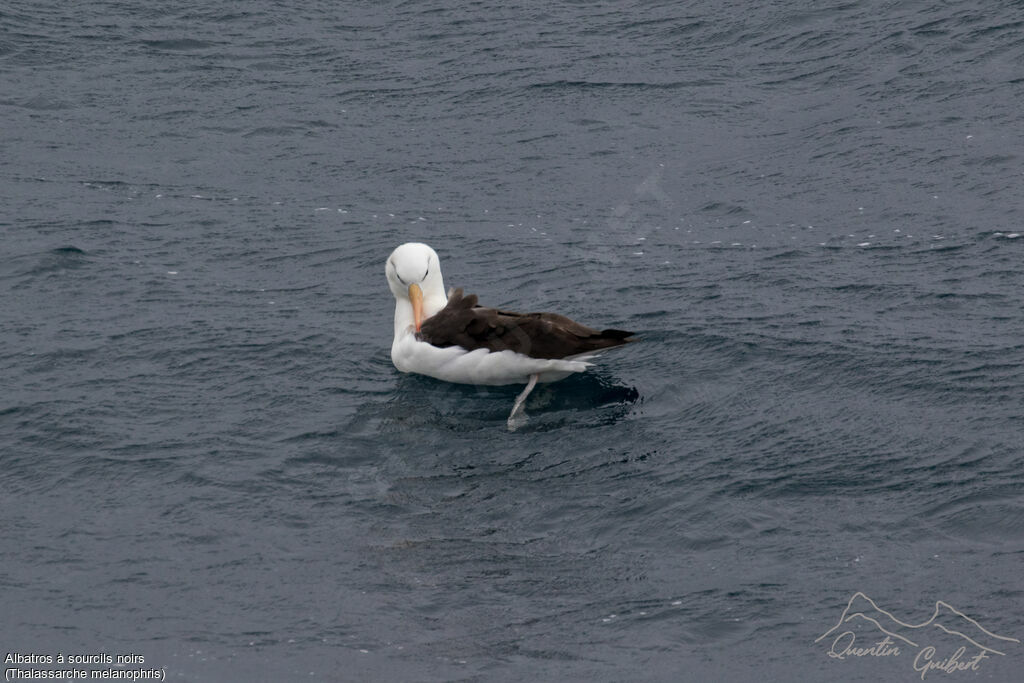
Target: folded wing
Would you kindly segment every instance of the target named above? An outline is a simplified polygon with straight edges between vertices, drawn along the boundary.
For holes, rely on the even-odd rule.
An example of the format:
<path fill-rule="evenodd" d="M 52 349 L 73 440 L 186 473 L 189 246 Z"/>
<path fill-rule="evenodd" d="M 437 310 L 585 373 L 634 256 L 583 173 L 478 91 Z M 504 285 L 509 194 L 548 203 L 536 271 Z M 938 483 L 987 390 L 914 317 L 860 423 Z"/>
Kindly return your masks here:
<path fill-rule="evenodd" d="M 557 359 L 619 346 L 629 342 L 633 333 L 614 329 L 596 330 L 555 313 L 515 313 L 479 306 L 477 295 L 463 296 L 463 289 L 456 289 L 449 297 L 447 306 L 424 322 L 417 338 L 434 346 L 441 347 L 459 346 L 471 351 L 480 348 L 496 351 L 509 350 L 535 358 Z"/>

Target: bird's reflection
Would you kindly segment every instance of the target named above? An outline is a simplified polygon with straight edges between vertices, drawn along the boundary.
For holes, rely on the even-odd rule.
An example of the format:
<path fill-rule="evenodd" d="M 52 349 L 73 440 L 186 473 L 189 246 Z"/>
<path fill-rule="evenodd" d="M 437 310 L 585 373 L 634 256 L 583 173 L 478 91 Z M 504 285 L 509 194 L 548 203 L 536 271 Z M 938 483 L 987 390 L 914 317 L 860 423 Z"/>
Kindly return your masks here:
<path fill-rule="evenodd" d="M 390 416 L 388 422 L 399 421 L 408 425 L 435 423 L 462 431 L 467 429 L 503 427 L 505 423 L 509 408 L 521 389 L 520 385 L 496 386 L 479 386 L 448 383 L 413 374 L 402 374 L 396 378 L 394 394 L 380 407 Z M 628 415 L 641 396 L 637 388 L 619 383 L 607 372 L 589 372 L 572 376 L 557 382 L 539 385 L 527 400 L 526 407 L 531 419 L 525 424 L 536 429 L 578 422 L 580 426 L 613 423 Z"/>

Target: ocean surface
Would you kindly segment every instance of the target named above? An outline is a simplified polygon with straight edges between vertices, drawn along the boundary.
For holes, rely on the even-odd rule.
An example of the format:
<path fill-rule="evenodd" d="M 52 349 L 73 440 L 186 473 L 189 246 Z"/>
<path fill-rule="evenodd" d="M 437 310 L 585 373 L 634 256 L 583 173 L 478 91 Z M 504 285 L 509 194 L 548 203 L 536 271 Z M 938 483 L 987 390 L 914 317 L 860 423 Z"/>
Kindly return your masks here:
<path fill-rule="evenodd" d="M 6 672 L 68 670 L 71 656 L 125 674 L 156 668 L 170 681 L 1020 681 L 1024 664 L 1024 14 L 1022 2 L 450 2 L 4 2 L 0 7 L 0 643 Z M 383 274 L 388 253 L 403 241 L 426 241 L 439 252 L 446 281 L 508 310 L 554 310 L 595 326 L 636 330 L 642 341 L 606 354 L 589 373 L 538 388 L 527 402 L 528 424 L 511 434 L 504 423 L 519 387 L 474 388 L 399 373 L 389 361 L 394 303 Z"/>

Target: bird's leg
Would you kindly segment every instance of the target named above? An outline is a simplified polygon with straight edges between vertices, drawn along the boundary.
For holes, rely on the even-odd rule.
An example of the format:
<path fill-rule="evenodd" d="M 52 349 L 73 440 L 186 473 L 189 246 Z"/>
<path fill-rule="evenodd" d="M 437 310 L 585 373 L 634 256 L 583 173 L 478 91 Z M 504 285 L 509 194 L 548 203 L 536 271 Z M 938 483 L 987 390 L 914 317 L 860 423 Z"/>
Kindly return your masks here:
<path fill-rule="evenodd" d="M 539 374 L 532 374 L 524 390 L 520 393 L 515 402 L 507 421 L 507 426 L 509 431 L 514 431 L 519 427 L 525 424 L 528 418 L 524 409 L 525 401 L 536 385 L 538 380 Z"/>

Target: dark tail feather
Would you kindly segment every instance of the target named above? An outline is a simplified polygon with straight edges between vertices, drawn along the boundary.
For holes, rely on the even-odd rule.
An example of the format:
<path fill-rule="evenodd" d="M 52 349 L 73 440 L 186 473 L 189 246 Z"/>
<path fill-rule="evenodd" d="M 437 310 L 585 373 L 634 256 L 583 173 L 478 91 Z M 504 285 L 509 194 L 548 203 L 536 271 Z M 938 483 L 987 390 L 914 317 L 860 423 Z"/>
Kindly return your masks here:
<path fill-rule="evenodd" d="M 612 339 L 626 340 L 627 338 L 635 336 L 635 333 L 616 329 L 605 329 L 599 333 L 601 337 Z"/>

